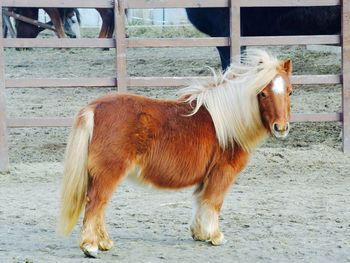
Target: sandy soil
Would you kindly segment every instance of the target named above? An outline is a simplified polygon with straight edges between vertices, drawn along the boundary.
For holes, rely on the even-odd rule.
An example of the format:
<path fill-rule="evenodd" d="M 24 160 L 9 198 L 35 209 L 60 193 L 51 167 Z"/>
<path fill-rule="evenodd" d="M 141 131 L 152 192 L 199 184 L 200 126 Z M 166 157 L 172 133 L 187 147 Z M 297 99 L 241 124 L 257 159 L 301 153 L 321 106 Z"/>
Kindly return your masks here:
<path fill-rule="evenodd" d="M 108 208 L 107 215 L 108 230 L 116 245 L 110 252 L 102 253 L 100 259 L 88 259 L 83 256 L 77 245 L 80 224 L 68 239 L 57 235 L 55 230 L 58 211 L 59 188 L 62 171 L 62 159 L 69 128 L 57 128 L 9 129 L 11 172 L 0 176 L 0 262 L 211 262 L 350 262 L 350 158 L 341 152 L 340 123 L 301 123 L 293 125 L 289 138 L 283 141 L 269 139 L 252 155 L 250 163 L 227 196 L 220 221 L 228 243 L 220 247 L 213 247 L 205 243 L 192 241 L 188 230 L 192 209 L 191 189 L 175 192 L 150 190 L 124 182 L 116 192 Z M 21 51 L 6 50 L 6 77 L 51 77 L 112 76 L 114 72 L 114 51 L 90 50 L 38 50 Z M 128 54 L 128 70 L 132 76 L 175 76 L 208 75 L 207 65 L 219 69 L 218 57 L 214 48 L 189 49 L 144 49 L 130 50 Z M 72 116 L 82 106 L 92 99 L 111 90 L 107 88 L 99 89 L 69 89 L 52 88 L 48 89 L 7 89 L 7 116 Z M 296 86 L 292 102 L 293 112 L 339 112 L 341 107 L 340 86 Z M 295 74 L 339 73 L 339 55 L 327 53 L 311 52 L 301 48 L 274 48 L 283 57 L 293 57 Z M 176 89 L 170 88 L 130 88 L 134 92 L 155 97 L 175 97 Z"/>

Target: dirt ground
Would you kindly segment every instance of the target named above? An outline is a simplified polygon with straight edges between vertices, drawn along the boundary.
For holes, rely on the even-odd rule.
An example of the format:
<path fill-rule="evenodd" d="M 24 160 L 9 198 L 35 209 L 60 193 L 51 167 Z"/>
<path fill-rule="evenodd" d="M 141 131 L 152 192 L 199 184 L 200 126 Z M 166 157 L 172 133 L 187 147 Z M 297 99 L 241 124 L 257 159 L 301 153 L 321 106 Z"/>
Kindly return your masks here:
<path fill-rule="evenodd" d="M 146 189 L 126 181 L 118 187 L 107 210 L 107 226 L 116 246 L 110 251 L 101 253 L 100 259 L 86 259 L 78 248 L 79 224 L 69 238 L 60 237 L 56 232 L 59 202 L 59 192 L 64 148 L 69 128 L 45 128 L 9 129 L 10 160 L 11 164 L 10 173 L 0 175 L 0 262 L 322 262 L 350 262 L 350 158 L 341 152 L 341 125 L 337 123 L 294 123 L 289 138 L 283 141 L 268 139 L 252 156 L 249 164 L 227 196 L 219 222 L 228 242 L 222 246 L 214 247 L 206 243 L 193 241 L 188 230 L 192 211 L 192 188 L 174 192 Z M 6 76 L 10 78 L 37 77 L 49 77 L 114 76 L 114 50 L 64 50 L 40 49 L 19 51 L 7 49 L 6 54 Z M 214 48 L 136 49 L 128 52 L 128 70 L 131 76 L 176 76 L 209 75 L 208 67 L 219 68 L 219 58 Z M 59 88 L 37 89 L 10 89 L 6 91 L 8 117 L 73 116 L 79 108 L 94 98 L 111 90 L 110 88 L 79 88 L 65 89 Z M 296 86 L 292 100 L 293 112 L 335 112 L 341 110 L 341 89 L 339 85 L 320 86 Z M 273 52 L 293 59 L 295 74 L 339 73 L 340 57 L 336 54 L 307 51 L 304 47 L 277 48 Z M 131 88 L 130 91 L 154 97 L 167 98 L 176 97 L 176 88 Z"/>

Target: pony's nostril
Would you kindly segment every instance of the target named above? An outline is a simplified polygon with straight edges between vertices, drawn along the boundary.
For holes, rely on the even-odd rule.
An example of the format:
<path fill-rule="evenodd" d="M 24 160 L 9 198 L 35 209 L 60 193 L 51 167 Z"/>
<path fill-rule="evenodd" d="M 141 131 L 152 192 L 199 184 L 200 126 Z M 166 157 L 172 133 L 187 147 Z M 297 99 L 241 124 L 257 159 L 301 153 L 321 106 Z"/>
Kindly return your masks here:
<path fill-rule="evenodd" d="M 286 131 L 289 132 L 290 126 L 288 121 L 286 124 Z"/>
<path fill-rule="evenodd" d="M 276 123 L 274 123 L 273 126 L 274 131 L 279 132 L 279 125 Z"/>

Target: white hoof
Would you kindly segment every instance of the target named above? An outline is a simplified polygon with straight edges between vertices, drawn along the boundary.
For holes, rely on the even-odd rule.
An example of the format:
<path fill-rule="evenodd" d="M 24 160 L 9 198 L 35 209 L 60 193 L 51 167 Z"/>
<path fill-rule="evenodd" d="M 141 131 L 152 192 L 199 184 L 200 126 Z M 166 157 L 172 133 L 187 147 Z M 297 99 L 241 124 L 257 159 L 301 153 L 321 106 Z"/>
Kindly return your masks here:
<path fill-rule="evenodd" d="M 226 241 L 224 237 L 223 233 L 219 232 L 213 236 L 210 241 L 211 244 L 215 246 L 217 246 L 222 245 L 226 243 Z"/>
<path fill-rule="evenodd" d="M 87 245 L 82 248 L 82 249 L 84 253 L 87 257 L 96 258 L 98 257 L 98 247 L 96 246 L 91 245 Z"/>
<path fill-rule="evenodd" d="M 113 246 L 113 242 L 112 240 L 108 238 L 107 240 L 107 238 L 102 240 L 101 240 L 98 245 L 99 250 L 103 251 L 107 251 L 111 249 Z"/>

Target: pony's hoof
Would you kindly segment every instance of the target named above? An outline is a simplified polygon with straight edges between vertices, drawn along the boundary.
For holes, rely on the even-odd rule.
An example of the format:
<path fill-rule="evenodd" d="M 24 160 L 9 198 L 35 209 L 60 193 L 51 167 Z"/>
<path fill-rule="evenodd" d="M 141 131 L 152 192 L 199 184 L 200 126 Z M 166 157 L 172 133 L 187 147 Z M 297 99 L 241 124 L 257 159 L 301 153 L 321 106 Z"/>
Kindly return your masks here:
<path fill-rule="evenodd" d="M 192 237 L 194 241 L 205 241 L 203 242 L 208 241 L 209 238 L 204 238 L 206 237 L 201 236 L 198 234 L 194 233 L 194 231 L 192 231 Z"/>
<path fill-rule="evenodd" d="M 101 251 L 105 251 L 110 250 L 113 246 L 113 241 L 110 239 L 103 239 L 105 240 L 101 240 L 98 245 L 98 247 Z"/>
<path fill-rule="evenodd" d="M 86 245 L 81 248 L 84 253 L 87 257 L 93 258 L 97 258 L 98 256 L 98 248 L 97 246 L 89 245 L 90 244 Z"/>
<path fill-rule="evenodd" d="M 223 233 L 219 232 L 215 234 L 214 234 L 212 238 L 211 236 L 210 242 L 212 245 L 217 246 L 221 245 L 226 243 L 226 239 L 225 241 Z"/>
<path fill-rule="evenodd" d="M 203 240 L 194 234 L 192 234 L 192 237 L 194 241 L 206 241 L 204 240 Z"/>

